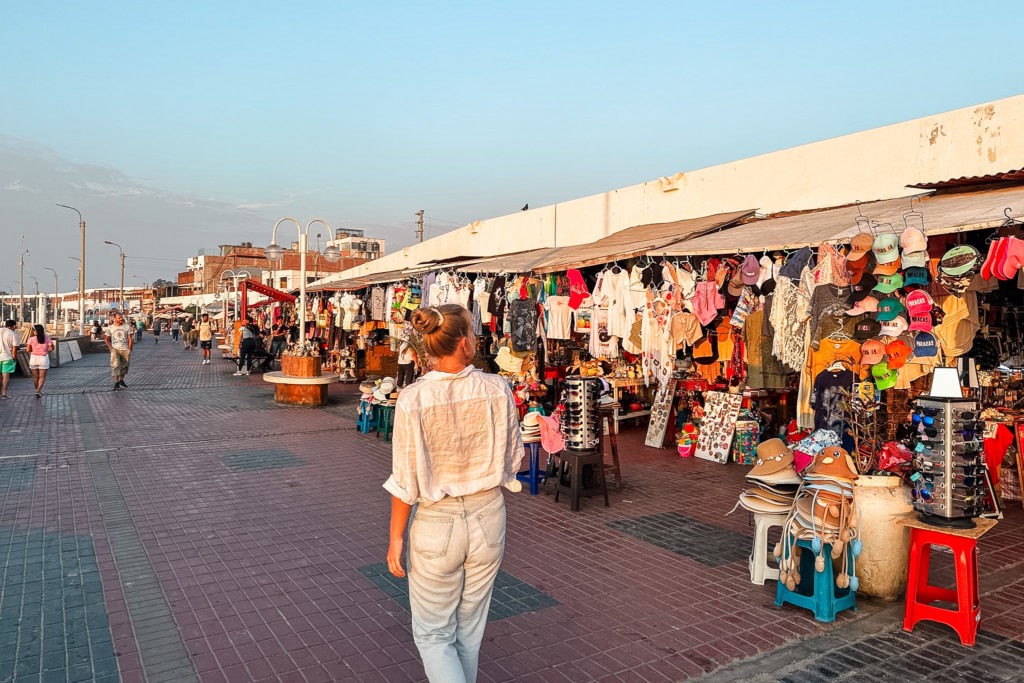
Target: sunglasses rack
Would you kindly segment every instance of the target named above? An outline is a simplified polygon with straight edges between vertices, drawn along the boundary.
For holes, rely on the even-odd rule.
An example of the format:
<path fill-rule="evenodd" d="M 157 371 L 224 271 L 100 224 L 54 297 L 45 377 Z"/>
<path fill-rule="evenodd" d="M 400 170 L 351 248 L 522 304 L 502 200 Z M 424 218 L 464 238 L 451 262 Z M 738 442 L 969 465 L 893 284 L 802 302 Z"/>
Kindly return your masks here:
<path fill-rule="evenodd" d="M 983 425 L 979 422 L 978 405 L 975 399 L 922 397 L 917 400 L 912 417 L 917 428 L 915 465 L 916 471 L 912 476 L 914 487 L 914 505 L 925 522 L 942 526 L 973 527 L 972 518 L 981 515 L 986 489 L 984 477 L 983 446 Z"/>
<path fill-rule="evenodd" d="M 563 402 L 565 409 L 562 414 L 561 430 L 568 450 L 577 451 L 594 451 L 600 446 L 601 428 L 598 409 L 600 392 L 602 388 L 600 379 L 591 377 L 568 377 L 563 382 Z"/>

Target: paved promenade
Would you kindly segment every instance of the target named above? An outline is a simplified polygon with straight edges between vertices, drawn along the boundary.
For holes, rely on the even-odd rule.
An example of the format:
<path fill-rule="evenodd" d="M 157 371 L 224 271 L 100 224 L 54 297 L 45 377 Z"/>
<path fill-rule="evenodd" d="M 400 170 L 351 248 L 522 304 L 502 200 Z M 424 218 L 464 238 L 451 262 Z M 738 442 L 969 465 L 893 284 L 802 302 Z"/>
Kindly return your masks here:
<path fill-rule="evenodd" d="M 204 681 L 422 681 L 423 677 L 409 627 L 405 582 L 391 579 L 384 566 L 390 500 L 381 485 L 390 470 L 389 443 L 355 430 L 356 388 L 334 384 L 329 405 L 315 409 L 277 406 L 260 376 L 232 377 L 233 367 L 215 352 L 212 365 L 200 366 L 198 353 L 146 335 L 133 357 L 127 390 L 113 392 L 105 353 L 51 371 L 42 399 L 33 397 L 29 379 L 15 378 L 0 412 L 0 681 Z M 819 624 L 803 609 L 774 607 L 774 584 L 751 586 L 745 566 L 753 527 L 743 511 L 725 517 L 743 486 L 744 467 L 680 459 L 672 452 L 645 448 L 636 430 L 619 438 L 626 487 L 612 492 L 610 508 L 588 499 L 577 514 L 550 495 L 508 494 L 508 543 L 481 657 L 480 681 L 878 680 L 979 681 L 1024 680 L 1024 512 L 1018 502 L 979 544 L 982 576 L 982 628 L 976 648 L 963 648 L 949 628 L 923 623 L 912 635 L 901 632 L 902 605 L 859 600 L 857 613 L 843 612 L 834 624 Z"/>

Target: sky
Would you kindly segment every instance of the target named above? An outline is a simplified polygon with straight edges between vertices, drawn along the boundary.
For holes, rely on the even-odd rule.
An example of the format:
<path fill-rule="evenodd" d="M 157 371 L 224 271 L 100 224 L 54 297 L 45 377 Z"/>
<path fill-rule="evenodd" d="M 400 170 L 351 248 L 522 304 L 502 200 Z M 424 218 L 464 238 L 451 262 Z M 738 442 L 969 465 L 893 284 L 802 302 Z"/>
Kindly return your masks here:
<path fill-rule="evenodd" d="M 77 215 L 54 204 L 71 204 L 86 214 L 88 245 L 87 285 L 93 287 L 118 282 L 118 250 L 102 241 L 121 243 L 127 256 L 126 285 L 173 277 L 198 250 L 244 241 L 266 245 L 278 217 L 325 218 L 334 228 L 360 228 L 387 239 L 389 252 L 414 241 L 415 211 L 427 212 L 427 238 L 473 221 L 564 201 L 774 150 L 1024 93 L 1024 67 L 1013 56 L 1024 20 L 1024 3 L 902 2 L 556 2 L 235 2 L 39 2 L 6 3 L 0 30 L 0 268 L 0 290 L 17 288 L 20 235 L 25 234 L 25 272 L 51 291 L 53 267 L 64 291 L 73 289 L 78 249 Z"/>

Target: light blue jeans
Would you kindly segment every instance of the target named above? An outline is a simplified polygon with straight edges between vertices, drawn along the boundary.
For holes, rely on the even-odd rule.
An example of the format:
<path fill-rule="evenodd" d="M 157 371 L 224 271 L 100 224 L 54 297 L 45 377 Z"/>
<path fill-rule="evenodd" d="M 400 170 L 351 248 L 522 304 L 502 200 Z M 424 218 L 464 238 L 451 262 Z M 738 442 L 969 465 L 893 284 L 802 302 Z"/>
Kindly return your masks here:
<path fill-rule="evenodd" d="M 433 683 L 472 683 L 476 681 L 480 646 L 483 638 L 494 583 L 503 555 L 505 539 L 505 503 L 499 488 L 495 488 L 468 496 L 446 498 L 432 504 L 419 503 L 410 528 L 409 585 L 413 637 L 421 656 L 427 678 Z"/>

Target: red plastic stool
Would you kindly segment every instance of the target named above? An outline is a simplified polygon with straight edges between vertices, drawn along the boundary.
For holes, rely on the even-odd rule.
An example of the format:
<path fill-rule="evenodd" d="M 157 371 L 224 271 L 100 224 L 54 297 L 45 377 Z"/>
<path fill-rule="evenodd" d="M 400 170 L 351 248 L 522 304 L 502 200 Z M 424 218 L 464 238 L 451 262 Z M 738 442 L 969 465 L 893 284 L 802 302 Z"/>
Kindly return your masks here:
<path fill-rule="evenodd" d="M 994 520 L 979 520 L 977 529 L 943 529 L 915 521 L 908 521 L 904 524 L 911 527 L 907 588 L 903 629 L 910 632 L 919 621 L 927 620 L 945 624 L 953 628 L 959 636 L 963 645 L 971 647 L 975 644 L 980 615 L 977 567 L 977 538 L 991 527 Z M 956 583 L 955 591 L 929 585 L 930 554 L 933 546 L 943 546 L 951 549 L 954 556 Z M 957 609 L 945 608 L 932 604 L 938 601 L 955 604 Z"/>

